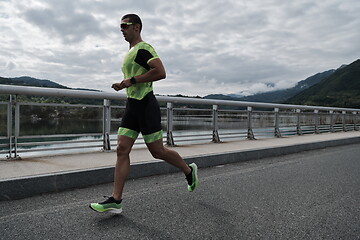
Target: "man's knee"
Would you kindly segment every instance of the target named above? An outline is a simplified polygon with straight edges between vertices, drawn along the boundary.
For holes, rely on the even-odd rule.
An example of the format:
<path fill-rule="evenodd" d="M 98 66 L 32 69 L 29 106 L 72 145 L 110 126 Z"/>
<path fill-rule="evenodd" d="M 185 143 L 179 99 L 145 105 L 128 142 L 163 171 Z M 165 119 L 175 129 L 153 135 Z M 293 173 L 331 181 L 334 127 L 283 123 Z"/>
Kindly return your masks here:
<path fill-rule="evenodd" d="M 128 155 L 130 152 L 131 148 L 128 147 L 121 144 L 118 144 L 117 146 L 116 153 L 117 151 L 117 156 L 119 156 Z"/>

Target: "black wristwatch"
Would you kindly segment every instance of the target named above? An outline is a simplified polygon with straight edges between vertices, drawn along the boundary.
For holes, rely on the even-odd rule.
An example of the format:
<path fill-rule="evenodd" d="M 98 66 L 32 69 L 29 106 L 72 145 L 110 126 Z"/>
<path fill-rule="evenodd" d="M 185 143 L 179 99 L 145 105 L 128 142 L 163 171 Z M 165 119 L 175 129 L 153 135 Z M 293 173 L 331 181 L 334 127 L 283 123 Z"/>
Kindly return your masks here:
<path fill-rule="evenodd" d="M 136 84 L 136 80 L 133 76 L 130 80 L 131 84 L 134 84 L 132 85 Z"/>

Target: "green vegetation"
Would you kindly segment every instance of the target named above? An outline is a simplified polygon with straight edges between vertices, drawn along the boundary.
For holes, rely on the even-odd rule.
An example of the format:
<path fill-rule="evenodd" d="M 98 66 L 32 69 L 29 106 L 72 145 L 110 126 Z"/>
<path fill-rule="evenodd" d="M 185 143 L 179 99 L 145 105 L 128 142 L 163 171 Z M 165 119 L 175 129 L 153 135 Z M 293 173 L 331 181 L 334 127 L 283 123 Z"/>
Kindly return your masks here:
<path fill-rule="evenodd" d="M 236 97 L 227 95 L 217 94 L 213 94 L 203 97 L 209 99 L 218 99 L 238 101 L 258 102 L 273 103 L 281 103 L 285 101 L 289 98 L 314 85 L 318 83 L 335 72 L 336 71 L 332 69 L 321 73 L 318 73 L 308 78 L 297 83 L 294 87 L 286 89 L 278 90 L 262 93 L 241 97 L 242 96 Z"/>
<path fill-rule="evenodd" d="M 338 107 L 351 108 L 360 108 L 360 59 L 345 67 L 338 69 L 334 73 L 317 84 L 287 100 L 286 103 L 295 104 L 309 105 L 326 106 Z"/>

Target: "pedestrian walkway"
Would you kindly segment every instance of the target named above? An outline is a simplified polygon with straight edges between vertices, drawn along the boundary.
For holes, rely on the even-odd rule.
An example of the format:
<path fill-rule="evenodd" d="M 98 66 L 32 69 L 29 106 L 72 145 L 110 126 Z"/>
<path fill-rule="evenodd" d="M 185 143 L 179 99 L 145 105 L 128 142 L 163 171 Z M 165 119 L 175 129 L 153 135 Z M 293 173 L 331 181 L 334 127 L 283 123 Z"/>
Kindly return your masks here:
<path fill-rule="evenodd" d="M 98 152 L 42 157 L 31 157 L 18 160 L 0 160 L 0 179 L 4 179 L 60 172 L 66 171 L 81 170 L 103 167 L 114 166 L 116 159 L 116 154 L 114 151 L 110 152 Z M 353 138 L 360 138 L 360 131 L 349 132 L 327 133 L 325 134 L 296 136 L 255 140 L 246 140 L 216 143 L 185 145 L 174 147 L 175 150 L 184 158 L 212 155 L 222 153 L 246 151 L 252 150 L 269 149 L 277 147 L 294 146 L 304 144 Z M 140 148 L 132 151 L 130 156 L 132 164 L 144 163 L 155 160 L 146 148 Z"/>
<path fill-rule="evenodd" d="M 68 188 L 80 187 L 112 181 L 112 174 L 116 158 L 116 153 L 114 152 L 97 152 L 55 156 L 25 158 L 18 160 L 8 160 L 4 159 L 0 160 L 0 200 L 15 198 L 31 195 L 34 191 L 37 193 L 62 190 Z M 308 150 L 360 142 L 360 131 L 353 131 L 349 132 L 344 132 L 316 134 L 254 140 L 245 140 L 203 144 L 182 145 L 173 148 L 188 162 L 195 161 L 200 167 L 205 167 L 235 162 L 251 160 L 267 157 L 279 156 L 298 152 Z M 133 178 L 178 171 L 162 161 L 156 160 L 153 158 L 146 148 L 139 148 L 132 151 L 130 156 L 132 165 L 129 177 Z M 20 187 L 26 194 L 15 193 L 11 192 L 11 188 Z M 39 184 L 35 188 L 29 184 Z"/>

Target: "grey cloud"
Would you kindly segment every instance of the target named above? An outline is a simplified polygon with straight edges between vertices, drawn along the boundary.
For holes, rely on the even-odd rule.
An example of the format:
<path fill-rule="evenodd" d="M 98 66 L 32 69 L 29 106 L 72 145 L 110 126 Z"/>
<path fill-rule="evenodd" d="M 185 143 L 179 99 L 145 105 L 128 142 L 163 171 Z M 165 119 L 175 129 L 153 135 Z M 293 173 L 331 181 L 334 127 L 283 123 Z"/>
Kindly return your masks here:
<path fill-rule="evenodd" d="M 17 65 L 12 62 L 8 62 L 6 65 L 7 70 L 13 70 L 16 66 Z"/>
<path fill-rule="evenodd" d="M 65 14 L 57 12 L 56 9 L 29 9 L 24 12 L 24 15 L 27 21 L 34 24 L 46 32 L 50 31 L 49 32 L 57 37 L 62 39 L 64 43 L 73 43 L 82 41 L 86 36 L 91 35 L 102 35 L 103 33 L 97 20 L 90 14 L 81 13 L 77 13 L 72 11 L 66 12 Z"/>
<path fill-rule="evenodd" d="M 0 60 L 6 64 L 11 61 L 17 65 L 13 72 L 20 68 L 31 73 L 38 71 L 64 80 L 71 79 L 73 86 L 78 81 L 99 86 L 99 79 L 104 78 L 111 82 L 122 77 L 121 68 L 122 58 L 128 49 L 128 43 L 124 41 L 118 27 L 120 17 L 127 13 L 137 13 L 142 17 L 144 24 L 142 35 L 144 40 L 153 45 L 163 61 L 168 73 L 168 80 L 155 85 L 157 92 L 179 93 L 189 95 L 213 93 L 226 93 L 247 92 L 285 87 L 318 72 L 337 67 L 344 63 L 349 63 L 357 59 L 360 47 L 360 19 L 358 15 L 360 8 L 360 0 L 333 0 L 318 2 L 311 0 L 298 1 L 268 0 L 243 1 L 227 0 L 221 2 L 200 0 L 166 1 L 156 0 L 138 1 L 112 0 L 100 1 L 78 0 L 37 0 L 35 6 L 29 8 L 24 2 L 14 1 L 17 17 L 12 27 L 10 20 L 3 25 L 10 27 L 0 29 L 1 34 L 6 34 L 11 42 L 17 40 L 19 44 L 10 44 L 0 39 L 3 48 Z M 45 46 L 36 45 L 38 38 L 31 38 L 33 25 L 42 30 Z M 17 29 L 16 24 L 22 23 L 20 19 L 25 19 L 28 23 Z M 10 19 L 15 17 L 9 12 L 5 11 Z M 179 84 L 184 87 L 173 87 L 172 83 Z M 24 41 L 23 36 L 30 37 L 29 41 Z M 0 15 L 0 21 L 8 21 Z M 33 61 L 27 64 L 28 58 Z"/>

